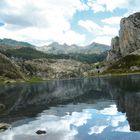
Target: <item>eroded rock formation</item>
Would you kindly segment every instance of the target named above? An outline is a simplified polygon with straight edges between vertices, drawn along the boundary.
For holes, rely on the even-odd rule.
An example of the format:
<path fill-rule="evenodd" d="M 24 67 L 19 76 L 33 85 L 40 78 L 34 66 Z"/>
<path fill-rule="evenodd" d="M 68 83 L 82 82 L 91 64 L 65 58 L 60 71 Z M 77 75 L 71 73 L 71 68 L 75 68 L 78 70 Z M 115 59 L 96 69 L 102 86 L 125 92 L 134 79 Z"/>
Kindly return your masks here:
<path fill-rule="evenodd" d="M 129 16 L 129 17 L 121 19 L 120 26 L 119 37 L 116 37 L 112 39 L 112 48 L 109 52 L 107 58 L 108 61 L 111 61 L 119 59 L 121 57 L 127 56 L 128 55 L 140 49 L 140 12 L 138 12 L 134 14 Z"/>

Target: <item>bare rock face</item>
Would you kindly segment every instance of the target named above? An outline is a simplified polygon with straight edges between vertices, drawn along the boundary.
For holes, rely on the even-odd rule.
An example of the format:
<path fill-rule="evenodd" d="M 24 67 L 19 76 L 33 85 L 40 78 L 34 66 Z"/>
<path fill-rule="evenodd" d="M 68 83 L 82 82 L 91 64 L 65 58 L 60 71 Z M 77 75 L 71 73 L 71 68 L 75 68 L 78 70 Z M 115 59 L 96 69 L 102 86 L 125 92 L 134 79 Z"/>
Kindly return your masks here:
<path fill-rule="evenodd" d="M 117 35 L 116 37 L 112 39 L 111 43 L 112 49 L 108 52 L 107 61 L 116 60 L 120 57 L 121 57 L 119 43 L 119 38 Z"/>
<path fill-rule="evenodd" d="M 121 20 L 120 27 L 119 37 L 120 43 L 120 49 L 122 56 L 125 56 L 137 50 L 138 49 L 140 49 L 140 13 L 136 13 L 132 15 L 131 14 L 128 18 L 124 18 Z"/>
<path fill-rule="evenodd" d="M 107 58 L 108 61 L 111 61 L 120 59 L 120 58 L 130 54 L 138 50 L 139 48 L 140 50 L 140 12 L 134 14 L 129 16 L 129 17 L 121 19 L 120 26 L 119 37 L 116 37 L 112 39 L 112 45 L 111 43 L 112 48 L 109 52 Z"/>

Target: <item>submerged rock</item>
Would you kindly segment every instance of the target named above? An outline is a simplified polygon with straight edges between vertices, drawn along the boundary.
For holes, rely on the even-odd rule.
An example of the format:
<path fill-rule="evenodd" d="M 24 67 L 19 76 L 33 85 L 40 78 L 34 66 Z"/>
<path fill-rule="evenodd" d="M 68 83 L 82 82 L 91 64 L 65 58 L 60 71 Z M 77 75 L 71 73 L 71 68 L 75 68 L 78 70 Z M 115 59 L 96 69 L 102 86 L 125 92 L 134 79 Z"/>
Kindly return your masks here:
<path fill-rule="evenodd" d="M 45 134 L 48 133 L 44 130 L 40 130 L 36 131 L 36 134 L 41 135 L 41 134 Z"/>
<path fill-rule="evenodd" d="M 11 125 L 6 123 L 0 123 L 0 132 L 2 132 L 6 130 L 11 127 Z"/>
<path fill-rule="evenodd" d="M 5 105 L 0 103 L 0 111 L 5 109 Z"/>

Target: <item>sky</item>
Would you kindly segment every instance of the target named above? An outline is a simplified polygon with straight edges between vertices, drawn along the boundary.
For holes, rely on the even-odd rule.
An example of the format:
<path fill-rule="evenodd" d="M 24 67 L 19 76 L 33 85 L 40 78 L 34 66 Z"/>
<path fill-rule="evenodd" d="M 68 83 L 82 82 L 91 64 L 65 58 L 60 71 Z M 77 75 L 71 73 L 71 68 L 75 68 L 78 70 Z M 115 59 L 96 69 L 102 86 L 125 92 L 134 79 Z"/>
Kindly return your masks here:
<path fill-rule="evenodd" d="M 52 42 L 57 42 L 61 44 L 65 43 L 69 45 L 73 44 L 82 45 L 86 45 L 92 43 L 90 42 L 95 42 L 110 45 L 111 41 L 111 38 L 118 35 L 120 19 L 140 10 L 140 0 L 0 0 L 0 38 L 9 38 L 14 39 L 20 41 L 26 41 L 33 44 L 40 46 L 49 44 Z"/>

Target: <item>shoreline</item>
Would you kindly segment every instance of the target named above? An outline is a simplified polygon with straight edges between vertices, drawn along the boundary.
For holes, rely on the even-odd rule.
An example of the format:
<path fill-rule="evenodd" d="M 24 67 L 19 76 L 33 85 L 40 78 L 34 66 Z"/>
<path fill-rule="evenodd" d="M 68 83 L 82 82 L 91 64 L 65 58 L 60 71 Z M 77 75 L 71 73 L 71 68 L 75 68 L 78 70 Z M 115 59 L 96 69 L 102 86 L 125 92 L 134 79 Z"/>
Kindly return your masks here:
<path fill-rule="evenodd" d="M 41 79 L 36 79 L 22 80 L 18 80 L 20 79 L 16 80 L 10 79 L 12 80 L 8 79 L 10 80 L 0 81 L 0 85 L 7 85 L 16 84 L 27 83 L 31 84 L 43 82 L 47 81 L 58 80 L 62 80 L 60 81 L 65 80 L 75 80 L 87 78 L 95 78 L 100 77 L 98 78 L 102 77 L 100 78 L 105 77 L 110 77 L 121 76 L 125 76 L 129 75 L 127 76 L 132 75 L 140 75 L 140 72 L 133 72 L 129 73 L 113 73 L 99 74 L 91 76 L 79 77 L 70 78 L 58 79 L 46 79 L 44 80 L 40 78 Z"/>

